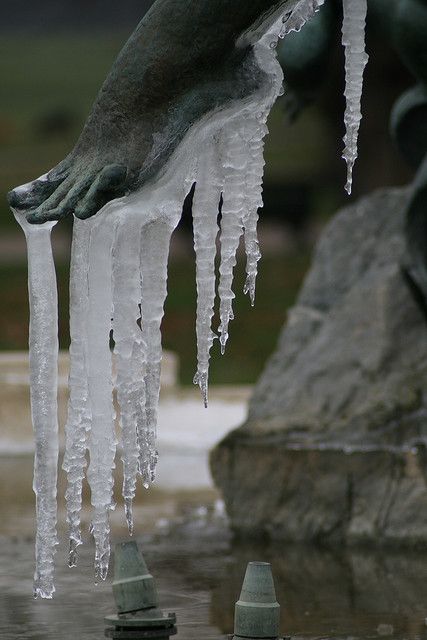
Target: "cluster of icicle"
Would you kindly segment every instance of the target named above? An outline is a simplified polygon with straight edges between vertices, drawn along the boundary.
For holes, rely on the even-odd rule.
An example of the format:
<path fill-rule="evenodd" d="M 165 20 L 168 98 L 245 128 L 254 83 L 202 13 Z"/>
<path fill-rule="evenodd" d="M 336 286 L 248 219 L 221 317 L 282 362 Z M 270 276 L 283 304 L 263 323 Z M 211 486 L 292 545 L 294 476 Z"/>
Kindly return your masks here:
<path fill-rule="evenodd" d="M 283 75 L 274 53 L 278 38 L 293 30 L 298 30 L 320 5 L 321 0 L 300 0 L 293 10 L 271 28 L 255 47 L 258 63 L 269 76 L 268 87 L 246 101 L 211 116 L 193 127 L 156 183 L 108 204 L 94 217 L 86 221 L 74 220 L 70 284 L 70 331 L 71 335 L 68 415 L 66 427 L 66 448 L 63 465 L 68 477 L 66 496 L 70 543 L 69 566 L 75 566 L 78 546 L 82 543 L 81 526 L 82 484 L 86 475 L 91 490 L 92 516 L 91 532 L 95 542 L 95 579 L 106 578 L 110 554 L 109 515 L 113 504 L 113 477 L 117 443 L 112 390 L 116 388 L 124 480 L 122 490 L 129 533 L 133 530 L 132 504 L 139 475 L 145 488 L 154 481 L 157 458 L 156 443 L 157 411 L 160 385 L 161 323 L 167 290 L 167 267 L 170 237 L 179 220 L 184 199 L 195 182 L 193 212 L 197 291 L 197 371 L 194 379 L 207 405 L 210 351 L 216 336 L 212 329 L 216 292 L 215 264 L 218 233 L 220 245 L 219 292 L 219 340 L 223 353 L 228 339 L 229 324 L 233 317 L 233 274 L 239 244 L 243 236 L 247 257 L 245 290 L 254 304 L 257 267 L 260 256 L 257 235 L 258 208 L 262 205 L 263 149 L 268 114 L 282 89 Z M 56 393 L 58 352 L 56 280 L 50 241 L 53 223 L 37 226 L 29 225 L 22 213 L 14 212 L 27 238 L 29 265 L 31 398 L 36 445 L 34 488 L 37 499 L 37 522 L 35 596 L 50 598 L 54 593 L 53 574 L 56 534 L 56 485 L 58 441 Z M 222 213 L 220 229 L 217 222 L 220 208 Z M 351 71 L 351 81 L 360 73 Z M 114 344 L 113 354 L 110 348 L 111 336 Z M 87 451 L 90 463 L 86 471 Z M 348 0 L 358 5 L 360 0 Z"/>

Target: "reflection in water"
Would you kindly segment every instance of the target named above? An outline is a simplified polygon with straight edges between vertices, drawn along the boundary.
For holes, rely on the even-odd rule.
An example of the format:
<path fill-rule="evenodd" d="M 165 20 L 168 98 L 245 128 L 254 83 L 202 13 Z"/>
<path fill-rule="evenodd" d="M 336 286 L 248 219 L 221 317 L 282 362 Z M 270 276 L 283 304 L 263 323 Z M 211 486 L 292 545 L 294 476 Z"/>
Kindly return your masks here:
<path fill-rule="evenodd" d="M 234 603 L 238 596 L 246 565 L 249 560 L 266 560 L 272 562 L 278 599 L 282 606 L 282 632 L 300 637 L 361 639 L 391 636 L 401 639 L 427 638 L 424 622 L 427 611 L 427 553 L 353 550 L 339 552 L 300 546 L 267 546 L 260 543 L 246 544 L 232 540 L 222 519 L 212 506 L 188 512 L 188 502 L 185 517 L 179 516 L 161 533 L 157 532 L 140 540 L 147 562 L 158 583 L 162 607 L 166 610 L 175 610 L 178 616 L 178 639 L 217 639 L 232 631 Z M 31 596 L 31 576 L 33 564 L 33 540 L 2 538 L 0 549 L 0 637 L 5 640 L 68 640 L 75 638 L 86 640 L 103 637 L 105 614 L 115 612 L 110 582 L 96 587 L 88 579 L 92 571 L 92 550 L 89 546 L 84 549 L 79 568 L 71 570 L 66 567 L 67 549 L 61 547 L 58 553 L 57 593 L 53 602 L 34 601 Z"/>

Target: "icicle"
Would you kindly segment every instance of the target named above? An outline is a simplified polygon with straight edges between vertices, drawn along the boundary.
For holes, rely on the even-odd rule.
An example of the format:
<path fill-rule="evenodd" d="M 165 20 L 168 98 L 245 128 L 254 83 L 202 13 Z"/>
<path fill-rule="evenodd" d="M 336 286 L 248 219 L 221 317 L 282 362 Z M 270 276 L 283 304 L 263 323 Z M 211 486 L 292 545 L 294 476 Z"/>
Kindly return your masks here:
<path fill-rule="evenodd" d="M 123 483 L 122 492 L 124 500 L 126 518 L 130 535 L 133 533 L 132 503 L 135 496 L 139 456 L 139 449 L 137 435 L 137 424 L 145 410 L 142 352 L 142 334 L 140 326 L 141 280 L 140 270 L 141 216 L 124 213 L 117 232 L 113 253 L 113 334 L 115 345 L 114 349 L 117 374 L 116 386 L 118 403 L 120 408 L 120 423 L 122 434 Z"/>
<path fill-rule="evenodd" d="M 160 329 L 164 311 L 164 304 L 167 293 L 167 268 L 170 239 L 174 226 L 159 214 L 160 219 L 145 226 L 142 230 L 141 257 L 142 287 L 142 329 L 143 341 L 147 349 L 145 381 L 145 405 L 146 421 L 139 429 L 138 435 L 140 451 L 140 471 L 143 483 L 146 488 L 154 481 L 158 454 L 156 447 L 157 414 L 160 386 L 160 375 L 162 351 Z M 179 219 L 180 210 L 175 218 Z"/>
<path fill-rule="evenodd" d="M 346 130 L 344 138 L 345 147 L 343 157 L 347 164 L 347 177 L 346 190 L 350 195 L 352 187 L 352 172 L 357 156 L 357 149 L 358 135 L 361 118 L 361 99 L 363 83 L 363 75 L 368 59 L 365 49 L 365 28 L 367 9 L 367 0 L 343 0 L 343 17 L 342 40 L 345 50 L 345 64 L 346 84 L 345 88 L 346 108 L 344 119 Z"/>
<path fill-rule="evenodd" d="M 147 473 L 143 470 L 147 468 L 142 464 L 145 459 L 143 452 L 146 440 L 145 436 L 147 431 L 146 396 L 146 382 L 147 346 L 142 336 L 140 341 L 135 341 L 132 354 L 133 367 L 135 374 L 135 392 L 134 396 L 135 402 L 135 418 L 136 438 L 137 444 L 136 449 L 138 454 L 137 467 L 137 472 L 143 479 L 143 483 L 146 488 L 147 482 Z M 127 504 L 125 499 L 125 512 L 129 527 L 129 512 L 128 508 L 129 500 Z"/>
<path fill-rule="evenodd" d="M 245 206 L 246 211 L 243 219 L 245 246 L 247 259 L 246 270 L 247 276 L 244 288 L 244 293 L 249 295 L 253 307 L 255 302 L 255 294 L 258 265 L 261 255 L 259 248 L 257 229 L 258 219 L 258 209 L 263 206 L 262 193 L 263 174 L 265 162 L 264 157 L 264 145 L 263 140 L 268 131 L 266 124 L 267 113 L 260 120 L 254 119 L 248 120 L 247 129 L 247 148 L 248 164 L 246 173 Z"/>
<path fill-rule="evenodd" d="M 35 552 L 36 558 L 36 566 L 34 578 L 34 596 L 51 599 L 55 590 L 53 582 L 55 548 L 57 544 L 56 524 L 57 514 L 56 496 L 57 488 L 58 434 L 57 409 L 57 366 L 58 350 L 57 311 L 57 294 L 56 277 L 50 237 L 54 222 L 37 225 L 30 225 L 23 214 L 14 211 L 15 218 L 23 229 L 26 237 L 28 258 L 28 280 L 30 312 L 29 351 L 31 410 L 35 441 L 34 477 L 33 486 L 36 497 L 36 510 L 37 526 Z"/>
<path fill-rule="evenodd" d="M 239 242 L 243 232 L 243 220 L 245 200 L 245 175 L 247 160 L 245 145 L 240 133 L 240 127 L 234 122 L 224 128 L 224 153 L 223 158 L 224 180 L 220 243 L 221 247 L 220 280 L 219 285 L 220 307 L 220 333 L 221 353 L 224 354 L 228 336 L 228 329 L 229 321 L 233 319 L 232 302 L 235 296 L 232 289 L 234 270 Z"/>
<path fill-rule="evenodd" d="M 111 284 L 112 276 L 112 245 L 115 232 L 116 217 L 106 210 L 96 217 L 85 222 L 91 233 L 89 257 L 89 300 L 87 320 L 87 354 L 88 386 L 92 420 L 91 434 L 89 443 L 90 461 L 88 472 L 88 479 L 91 490 L 91 501 L 94 508 L 92 523 L 92 531 L 95 542 L 95 578 L 104 580 L 107 574 L 110 554 L 109 529 L 109 513 L 112 508 L 113 473 L 116 444 L 112 398 L 112 363 L 109 340 L 111 326 L 112 296 Z"/>
<path fill-rule="evenodd" d="M 86 322 L 88 313 L 88 266 L 90 237 L 88 225 L 79 220 L 74 219 L 70 277 L 70 335 L 71 339 L 70 354 L 69 393 L 68 413 L 66 427 L 66 447 L 63 468 L 67 473 L 67 489 L 65 494 L 67 506 L 67 520 L 69 527 L 70 550 L 69 555 L 69 567 L 75 566 L 77 559 L 77 547 L 82 544 L 80 516 L 82 503 L 82 485 L 86 464 L 87 440 L 91 425 L 91 415 L 88 399 L 87 356 L 87 326 Z"/>
<path fill-rule="evenodd" d="M 323 4 L 325 0 L 301 0 L 295 4 L 294 9 L 286 14 L 283 19 L 283 26 L 279 34 L 279 38 L 284 38 L 289 33 L 293 31 L 299 32 L 305 24 L 319 9 Z"/>
<path fill-rule="evenodd" d="M 194 245 L 196 256 L 197 310 L 196 330 L 197 334 L 197 372 L 193 380 L 194 384 L 198 384 L 206 407 L 208 403 L 208 379 L 210 352 L 215 336 L 211 327 L 212 318 L 214 313 L 215 293 L 215 272 L 216 240 L 218 232 L 217 216 L 221 193 L 219 160 L 216 139 L 209 140 L 206 150 L 200 158 L 197 179 L 192 208 L 194 236 Z"/>

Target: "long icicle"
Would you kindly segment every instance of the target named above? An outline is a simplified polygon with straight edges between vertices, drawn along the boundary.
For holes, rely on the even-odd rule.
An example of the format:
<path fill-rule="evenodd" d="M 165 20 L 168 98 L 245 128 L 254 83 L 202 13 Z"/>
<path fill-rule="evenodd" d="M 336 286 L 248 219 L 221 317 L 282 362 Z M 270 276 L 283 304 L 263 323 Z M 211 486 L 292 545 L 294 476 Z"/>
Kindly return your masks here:
<path fill-rule="evenodd" d="M 232 289 L 234 270 L 236 263 L 236 256 L 240 239 L 243 233 L 243 220 L 245 200 L 245 174 L 247 162 L 245 145 L 240 132 L 239 121 L 231 123 L 224 128 L 224 147 L 223 158 L 224 182 L 220 240 L 221 246 L 220 279 L 219 284 L 220 308 L 220 335 L 221 353 L 224 354 L 227 341 L 229 336 L 228 331 L 229 322 L 233 319 L 233 300 L 235 296 Z"/>
<path fill-rule="evenodd" d="M 88 398 L 87 353 L 87 321 L 89 300 L 88 295 L 88 268 L 90 237 L 88 225 L 76 218 L 74 222 L 70 274 L 70 363 L 68 412 L 65 430 L 66 434 L 66 445 L 63 468 L 67 473 L 67 487 L 65 496 L 67 507 L 67 520 L 69 527 L 70 548 L 69 553 L 69 567 L 75 566 L 77 559 L 77 547 L 82 543 L 80 518 L 82 503 L 82 485 L 85 473 L 88 434 L 91 427 L 91 414 Z"/>
<path fill-rule="evenodd" d="M 31 411 L 35 440 L 34 476 L 33 487 L 36 497 L 36 511 L 37 525 L 35 551 L 36 563 L 34 578 L 34 596 L 51 599 L 55 590 L 53 581 L 55 548 L 58 543 L 56 530 L 57 514 L 56 496 L 57 492 L 58 434 L 57 407 L 58 343 L 58 315 L 56 275 L 51 246 L 51 230 L 56 223 L 47 223 L 37 226 L 28 224 L 23 214 L 14 211 L 15 217 L 23 229 L 26 237 L 28 260 L 28 280 L 30 311 L 29 352 Z"/>
<path fill-rule="evenodd" d="M 142 335 L 140 324 L 141 283 L 140 266 L 141 232 L 141 216 L 125 212 L 117 231 L 113 253 L 113 334 L 115 345 L 114 351 L 117 375 L 116 382 L 117 398 L 120 409 L 120 422 L 122 438 L 123 483 L 122 490 L 126 518 L 130 535 L 133 533 L 133 523 L 132 506 L 135 495 L 139 456 L 139 445 L 137 435 L 137 424 L 145 410 L 145 391 L 143 382 Z"/>
<path fill-rule="evenodd" d="M 247 259 L 246 270 L 247 277 L 244 287 L 244 293 L 249 295 L 253 307 L 255 303 L 255 297 L 258 263 L 261 257 L 259 246 L 257 228 L 259 216 L 258 209 L 263 206 L 262 191 L 264 167 L 264 138 L 268 132 L 266 123 L 267 113 L 261 120 L 253 119 L 248 122 L 246 133 L 247 143 L 248 165 L 246 173 L 246 194 L 245 213 L 243 219 L 245 246 Z"/>
<path fill-rule="evenodd" d="M 196 328 L 197 338 L 197 371 L 192 382 L 199 385 L 206 408 L 208 404 L 208 386 L 210 351 L 216 336 L 212 330 L 211 325 L 214 312 L 216 278 L 215 274 L 216 240 L 218 233 L 218 225 L 217 221 L 219 204 L 221 195 L 220 172 L 218 150 L 216 140 L 212 138 L 199 161 L 196 189 L 194 194 L 192 211 L 196 260 L 197 310 Z"/>
<path fill-rule="evenodd" d="M 160 378 L 162 351 L 161 340 L 161 323 L 164 311 L 164 304 L 167 293 L 167 269 L 170 239 L 174 226 L 169 221 L 161 219 L 142 228 L 141 256 L 142 288 L 142 300 L 141 304 L 143 341 L 146 346 L 145 401 L 145 423 L 139 426 L 140 468 L 143 484 L 147 489 L 155 478 L 155 472 L 158 456 L 156 445 L 157 425 L 157 416 L 160 386 Z M 176 216 L 179 219 L 180 210 Z"/>
<path fill-rule="evenodd" d="M 363 85 L 363 75 L 368 59 L 365 49 L 365 29 L 367 10 L 367 0 L 343 0 L 343 14 L 342 41 L 345 51 L 345 70 L 346 80 L 345 89 L 346 107 L 344 119 L 346 130 L 344 138 L 345 147 L 342 156 L 347 164 L 347 181 L 345 189 L 350 195 L 352 188 L 352 174 L 357 155 L 358 136 L 361 119 L 361 100 Z"/>
<path fill-rule="evenodd" d="M 91 229 L 91 238 L 89 258 L 89 304 L 87 320 L 88 334 L 88 384 L 92 418 L 92 427 L 89 445 L 90 459 L 88 478 L 91 490 L 91 500 L 94 510 L 91 529 L 95 542 L 95 578 L 104 580 L 107 574 L 110 554 L 109 527 L 109 514 L 113 506 L 113 474 L 115 454 L 117 444 L 114 426 L 114 413 L 112 401 L 112 359 L 109 345 L 112 311 L 112 245 L 114 237 L 116 218 L 105 210 L 102 215 L 85 222 Z"/>

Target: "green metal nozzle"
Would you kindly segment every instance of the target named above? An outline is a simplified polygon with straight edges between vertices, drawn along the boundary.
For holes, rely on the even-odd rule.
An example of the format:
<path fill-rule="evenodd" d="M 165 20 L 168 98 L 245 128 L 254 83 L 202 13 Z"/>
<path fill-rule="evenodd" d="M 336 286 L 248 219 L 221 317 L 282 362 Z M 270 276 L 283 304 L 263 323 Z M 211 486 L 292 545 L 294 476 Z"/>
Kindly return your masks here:
<path fill-rule="evenodd" d="M 235 615 L 234 634 L 235 638 L 266 639 L 264 638 L 275 639 L 279 637 L 280 614 L 280 606 L 276 599 L 276 596 L 271 566 L 268 562 L 248 562 L 239 600 L 235 606 Z"/>
<path fill-rule="evenodd" d="M 143 557 L 138 548 L 136 542 L 132 541 L 117 544 L 115 550 L 115 564 L 114 571 L 113 592 L 119 614 L 132 612 L 154 608 L 158 607 L 158 599 L 157 592 L 153 576 L 150 574 Z"/>
<path fill-rule="evenodd" d="M 130 541 L 123 543 L 117 544 L 115 550 L 115 564 L 114 571 L 113 592 L 117 607 L 118 613 L 105 617 L 105 622 L 109 625 L 105 632 L 105 636 L 114 640 L 167 640 L 177 633 L 176 624 L 176 617 L 174 613 L 165 614 L 158 606 L 158 596 L 153 576 L 150 574 L 143 557 L 138 548 L 136 542 Z"/>

